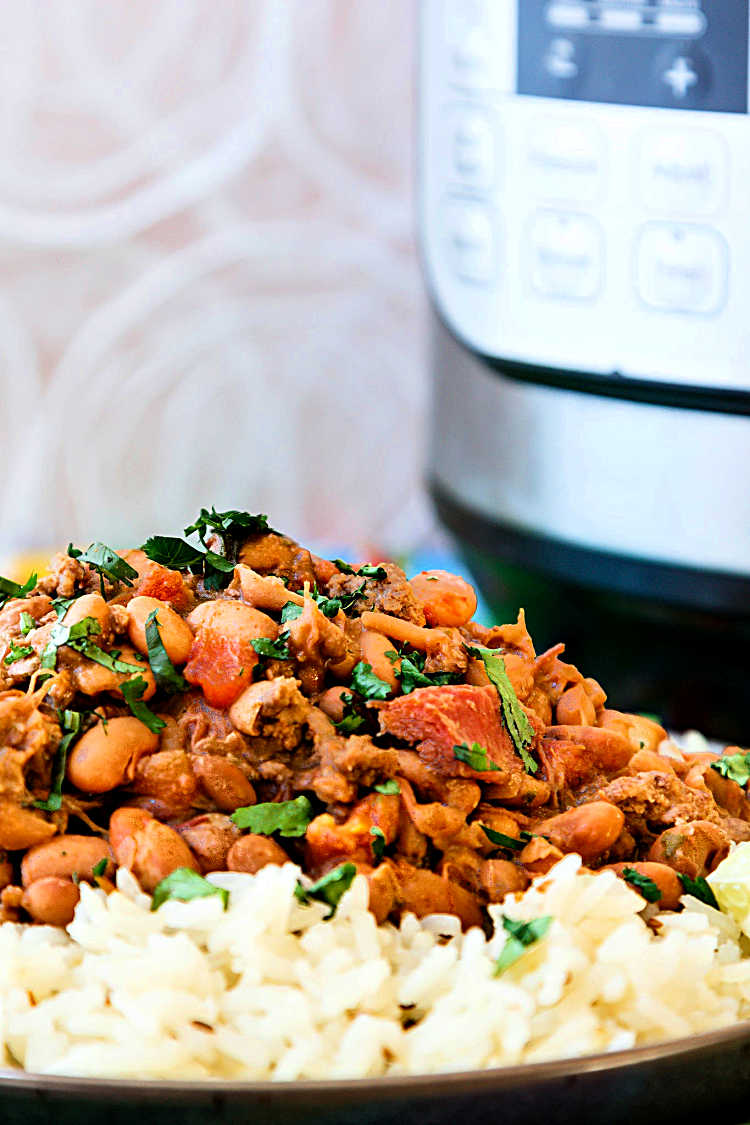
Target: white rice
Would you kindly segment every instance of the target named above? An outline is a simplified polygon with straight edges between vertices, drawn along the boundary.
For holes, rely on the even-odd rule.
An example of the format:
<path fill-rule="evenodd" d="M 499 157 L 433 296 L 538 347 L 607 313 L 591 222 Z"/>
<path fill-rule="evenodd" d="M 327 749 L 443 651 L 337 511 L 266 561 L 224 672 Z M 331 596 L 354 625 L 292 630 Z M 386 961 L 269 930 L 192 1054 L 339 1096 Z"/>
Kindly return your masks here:
<path fill-rule="evenodd" d="M 127 870 L 118 871 L 118 890 L 109 896 L 86 885 L 68 933 L 43 926 L 0 925 L 0 1037 L 8 1064 L 41 1073 L 106 1077 L 196 1079 L 211 1077 L 285 1080 L 451 1071 L 609 1051 L 720 1027 L 750 1016 L 750 959 L 743 959 L 743 937 L 732 920 L 686 896 L 683 913 L 658 915 L 658 936 L 642 919 L 643 900 L 611 872 L 580 874 L 580 858 L 571 854 L 520 896 L 490 909 L 499 929 L 489 941 L 476 929 L 460 935 L 454 918 L 403 919 L 400 927 L 377 926 L 366 908 L 367 886 L 357 877 L 331 921 L 324 921 L 325 906 L 301 906 L 292 894 L 299 872 L 293 865 L 265 867 L 257 876 L 223 873 L 208 878 L 231 893 L 226 913 L 218 896 L 165 904 L 155 913 Z M 502 913 L 521 920 L 553 916 L 548 933 L 498 978 L 492 972 L 507 935 L 501 924 Z"/>

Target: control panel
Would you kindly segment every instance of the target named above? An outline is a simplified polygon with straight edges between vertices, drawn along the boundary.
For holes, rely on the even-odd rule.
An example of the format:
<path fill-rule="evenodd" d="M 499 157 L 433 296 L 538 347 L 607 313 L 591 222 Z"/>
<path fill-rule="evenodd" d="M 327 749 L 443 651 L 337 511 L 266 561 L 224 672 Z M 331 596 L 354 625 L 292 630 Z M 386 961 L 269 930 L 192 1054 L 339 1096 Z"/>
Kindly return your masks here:
<path fill-rule="evenodd" d="M 750 117 L 748 111 L 749 0 L 422 0 L 420 114 L 421 227 L 428 281 L 442 318 L 468 346 L 493 357 L 542 367 L 750 391 Z"/>

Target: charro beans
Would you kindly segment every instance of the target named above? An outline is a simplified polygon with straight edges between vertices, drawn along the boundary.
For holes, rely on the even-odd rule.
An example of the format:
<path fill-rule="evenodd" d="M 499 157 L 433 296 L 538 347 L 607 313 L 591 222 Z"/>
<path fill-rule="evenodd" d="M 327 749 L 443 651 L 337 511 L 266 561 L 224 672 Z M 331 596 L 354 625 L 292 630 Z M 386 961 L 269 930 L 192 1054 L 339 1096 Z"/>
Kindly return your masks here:
<path fill-rule="evenodd" d="M 149 664 L 129 646 L 123 646 L 117 659 L 126 663 L 131 667 L 123 672 L 114 671 L 92 660 L 83 657 L 69 649 L 70 655 L 66 656 L 64 647 L 59 652 L 58 663 L 64 667 L 69 666 L 77 689 L 83 694 L 91 696 L 104 692 L 122 695 L 121 688 L 123 683 L 139 675 L 144 681 L 146 686 L 141 698 L 144 702 L 151 698 L 156 690 L 156 682 Z"/>
<path fill-rule="evenodd" d="M 193 772 L 203 790 L 222 812 L 232 812 L 238 808 L 256 804 L 256 794 L 252 785 L 238 766 L 218 754 L 191 754 L 190 761 Z"/>
<path fill-rule="evenodd" d="M 208 813 L 194 818 L 176 827 L 177 831 L 190 848 L 200 864 L 203 873 L 219 870 L 226 870 L 227 854 L 240 836 L 240 831 L 228 816 L 217 813 Z"/>
<path fill-rule="evenodd" d="M 51 875 L 36 880 L 25 889 L 21 902 L 22 906 L 37 923 L 55 926 L 67 926 L 72 920 L 80 895 L 78 886 L 69 878 Z"/>
<path fill-rule="evenodd" d="M 610 849 L 624 827 L 625 817 L 619 808 L 605 801 L 593 801 L 579 806 L 537 823 L 531 830 L 546 838 L 564 853 L 578 852 L 585 862 L 593 861 Z"/>
<path fill-rule="evenodd" d="M 107 861 L 104 873 L 110 877 L 113 873 L 112 852 L 106 841 L 98 837 L 68 834 L 55 837 L 30 849 L 23 858 L 21 866 L 22 883 L 25 888 L 42 878 L 53 876 L 71 878 L 74 874 L 81 880 L 92 881 L 94 877 L 93 868 L 103 860 Z"/>
<path fill-rule="evenodd" d="M 186 867 L 200 873 L 200 866 L 189 847 L 175 829 L 156 820 L 142 809 L 124 807 L 114 811 L 110 820 L 110 841 L 117 863 L 130 869 L 146 892 L 152 893 L 159 882 L 178 868 Z"/>
<path fill-rule="evenodd" d="M 662 895 L 657 904 L 660 910 L 676 910 L 679 905 L 679 900 L 685 892 L 675 870 L 663 863 L 650 861 L 637 861 L 633 862 L 621 862 L 607 866 L 621 876 L 626 869 L 633 870 L 654 882 Z"/>
<path fill-rule="evenodd" d="M 268 837 L 254 834 L 244 835 L 232 845 L 227 856 L 227 869 L 231 871 L 239 871 L 253 874 L 268 864 L 282 865 L 290 860 L 281 847 L 273 840 Z"/>
<path fill-rule="evenodd" d="M 128 621 L 128 635 L 133 646 L 145 656 L 148 652 L 146 633 L 147 620 L 156 611 L 159 630 L 162 643 L 169 659 L 176 665 L 184 664 L 188 659 L 193 639 L 192 630 L 185 620 L 163 601 L 156 598 L 144 596 L 136 596 L 127 603 Z"/>
<path fill-rule="evenodd" d="M 317 706 L 330 718 L 335 722 L 340 722 L 344 715 L 344 702 L 342 698 L 344 694 L 351 694 L 350 688 L 343 686 L 335 686 L 327 689 L 320 696 L 317 701 Z"/>
<path fill-rule="evenodd" d="M 124 782 L 132 779 L 137 762 L 143 755 L 155 752 L 159 744 L 158 735 L 149 730 L 141 721 L 132 716 L 122 716 L 98 723 L 83 734 L 74 745 L 68 759 L 67 776 L 73 785 L 85 792 L 94 793 L 108 792 Z"/>
<path fill-rule="evenodd" d="M 62 623 L 66 626 L 71 626 L 80 622 L 86 618 L 93 618 L 100 626 L 102 639 L 107 640 L 111 639 L 112 631 L 112 622 L 110 610 L 104 598 L 100 594 L 93 593 L 83 595 L 72 602 L 62 619 Z"/>

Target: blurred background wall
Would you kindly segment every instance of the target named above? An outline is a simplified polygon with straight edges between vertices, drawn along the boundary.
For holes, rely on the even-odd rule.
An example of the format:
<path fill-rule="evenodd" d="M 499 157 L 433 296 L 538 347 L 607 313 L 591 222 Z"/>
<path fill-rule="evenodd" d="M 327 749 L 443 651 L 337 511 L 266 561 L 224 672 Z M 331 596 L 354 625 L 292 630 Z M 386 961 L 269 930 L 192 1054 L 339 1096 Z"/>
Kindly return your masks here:
<path fill-rule="evenodd" d="M 4 4 L 0 38 L 0 436 L 3 452 L 0 536 L 3 552 L 100 538 L 122 546 L 155 531 L 175 533 L 205 503 L 267 511 L 276 525 L 305 539 L 398 549 L 418 546 L 431 528 L 420 476 L 426 372 L 412 214 L 414 0 L 80 0 L 33 0 Z"/>

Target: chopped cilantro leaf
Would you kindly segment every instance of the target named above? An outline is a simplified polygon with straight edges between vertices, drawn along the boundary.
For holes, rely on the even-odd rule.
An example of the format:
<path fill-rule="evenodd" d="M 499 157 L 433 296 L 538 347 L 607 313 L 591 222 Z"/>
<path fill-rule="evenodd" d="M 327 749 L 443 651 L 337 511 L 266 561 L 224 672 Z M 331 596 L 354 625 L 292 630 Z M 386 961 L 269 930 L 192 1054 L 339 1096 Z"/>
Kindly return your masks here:
<path fill-rule="evenodd" d="M 68 555 L 89 566 L 99 573 L 102 597 L 105 593 L 104 582 L 105 577 L 116 585 L 122 582 L 129 586 L 133 586 L 133 579 L 138 578 L 138 572 L 116 553 L 112 548 L 105 544 L 97 541 L 93 543 L 84 551 L 74 548 L 70 543 L 68 547 Z"/>
<path fill-rule="evenodd" d="M 631 867 L 625 867 L 622 872 L 623 879 L 639 893 L 650 903 L 654 903 L 660 900 L 662 896 L 662 892 L 656 883 L 649 877 L 640 873 L 635 869 Z"/>
<path fill-rule="evenodd" d="M 303 607 L 292 601 L 289 601 L 283 606 L 280 619 L 282 624 L 285 624 L 298 618 L 303 613 Z"/>
<path fill-rule="evenodd" d="M 502 924 L 509 936 L 495 964 L 493 976 L 498 976 L 518 960 L 523 954 L 526 948 L 545 937 L 553 918 L 547 915 L 527 922 L 516 921 L 503 915 Z"/>
<path fill-rule="evenodd" d="M 283 631 L 277 640 L 273 640 L 263 637 L 254 639 L 250 642 L 256 653 L 262 658 L 266 659 L 289 660 L 290 654 L 287 642 L 288 634 Z"/>
<path fill-rule="evenodd" d="M 141 699 L 146 689 L 146 682 L 141 675 L 137 675 L 125 681 L 120 685 L 121 693 L 132 714 L 142 722 L 152 733 L 157 733 L 166 726 L 165 721 L 151 711 Z"/>
<path fill-rule="evenodd" d="M 350 862 L 346 862 L 331 870 L 310 886 L 306 888 L 299 880 L 295 888 L 295 897 L 305 905 L 312 900 L 320 901 L 328 904 L 331 909 L 325 917 L 327 921 L 334 915 L 337 907 L 343 895 L 349 888 L 357 873 L 356 866 Z"/>
<path fill-rule="evenodd" d="M 508 850 L 515 852 L 520 852 L 533 837 L 531 833 L 521 830 L 518 838 L 510 837 L 481 823 L 482 830 L 491 843 Z"/>
<path fill-rule="evenodd" d="M 712 888 L 704 877 L 699 876 L 694 879 L 689 876 L 682 873 L 678 872 L 678 877 L 686 894 L 692 895 L 692 896 L 705 904 L 718 910 L 719 906 Z"/>
<path fill-rule="evenodd" d="M 357 572 L 354 567 L 339 558 L 333 558 L 332 562 L 337 568 L 342 573 L 351 575 L 355 575 Z"/>
<path fill-rule="evenodd" d="M 53 598 L 52 605 L 57 615 L 58 620 L 62 620 L 67 611 L 76 599 L 75 597 L 67 598 Z"/>
<path fill-rule="evenodd" d="M 358 569 L 353 567 L 341 559 L 337 558 L 331 560 L 340 572 L 345 574 L 382 581 L 387 578 L 387 573 L 383 566 L 366 564 Z"/>
<path fill-rule="evenodd" d="M 185 536 L 197 532 L 200 540 L 204 545 L 209 532 L 214 532 L 222 539 L 225 556 L 230 554 L 228 541 L 233 540 L 243 534 L 248 535 L 254 532 L 270 531 L 267 516 L 263 514 L 252 514 L 237 510 L 229 510 L 218 513 L 213 506 L 210 510 L 202 507 L 198 518 L 184 530 Z"/>
<path fill-rule="evenodd" d="M 20 616 L 19 622 L 21 634 L 25 636 L 36 627 L 36 621 L 28 612 L 23 611 Z"/>
<path fill-rule="evenodd" d="M 376 792 L 386 795 L 395 795 L 400 794 L 401 791 L 399 783 L 396 779 L 390 779 L 374 786 Z"/>
<path fill-rule="evenodd" d="M 47 811 L 59 811 L 62 805 L 62 786 L 65 774 L 68 751 L 72 742 L 80 732 L 82 717 L 81 713 L 73 710 L 58 711 L 58 720 L 63 734 L 57 749 L 53 767 L 49 794 L 45 801 L 34 801 L 35 807 Z"/>
<path fill-rule="evenodd" d="M 370 827 L 370 833 L 373 838 L 371 844 L 373 855 L 376 860 L 382 859 L 385 850 L 386 842 L 385 835 L 382 829 L 377 826 Z"/>
<path fill-rule="evenodd" d="M 391 686 L 374 673 L 370 664 L 361 660 L 355 666 L 352 672 L 351 688 L 359 694 L 365 700 L 377 699 L 384 700 L 391 694 Z"/>
<path fill-rule="evenodd" d="M 400 659 L 401 663 L 400 670 L 395 670 L 400 679 L 403 694 L 409 694 L 417 688 L 422 687 L 442 686 L 457 682 L 461 677 L 450 672 L 435 672 L 427 673 L 423 672 L 425 661 L 425 654 L 415 653 L 391 656 L 390 651 L 386 654 L 392 662 L 396 659 Z"/>
<path fill-rule="evenodd" d="M 167 653 L 161 638 L 158 611 L 154 610 L 147 618 L 145 630 L 149 664 L 159 687 L 171 694 L 188 690 L 188 685 L 184 678 L 174 666 Z"/>
<path fill-rule="evenodd" d="M 367 717 L 361 713 L 362 701 L 359 699 L 355 700 L 354 695 L 350 692 L 342 692 L 341 699 L 344 706 L 344 711 L 342 719 L 334 723 L 337 730 L 340 734 L 347 736 L 355 733 L 367 725 Z"/>
<path fill-rule="evenodd" d="M 724 777 L 736 782 L 741 788 L 746 788 L 750 775 L 750 751 L 746 751 L 721 757 L 711 764 L 711 768 Z"/>
<path fill-rule="evenodd" d="M 307 797 L 301 796 L 296 799 L 282 802 L 270 802 L 239 808 L 231 815 L 231 819 L 240 829 L 248 829 L 254 834 L 270 835 L 277 831 L 282 837 L 302 837 L 312 818 L 312 807 Z"/>
<path fill-rule="evenodd" d="M 9 649 L 3 660 L 6 665 L 10 665 L 17 661 L 25 658 L 34 654 L 34 648 L 29 645 L 18 645 L 13 641 L 11 641 Z"/>
<path fill-rule="evenodd" d="M 477 772 L 500 771 L 500 769 L 489 757 L 486 749 L 474 741 L 470 748 L 465 742 L 453 747 L 454 758 L 468 765 Z"/>
<path fill-rule="evenodd" d="M 95 878 L 99 878 L 103 877 L 107 869 L 108 861 L 106 857 L 102 857 L 92 868 L 92 873 Z"/>
<path fill-rule="evenodd" d="M 203 552 L 180 538 L 159 535 L 150 537 L 141 548 L 149 559 L 172 569 L 186 569 L 203 565 Z"/>
<path fill-rule="evenodd" d="M 25 598 L 35 586 L 37 582 L 37 573 L 32 573 L 24 584 L 20 584 L 12 580 L 0 576 L 0 609 L 9 598 Z"/>
<path fill-rule="evenodd" d="M 528 752 L 528 748 L 534 740 L 534 730 L 517 697 L 506 671 L 504 661 L 498 653 L 488 648 L 467 646 L 467 651 L 473 656 L 480 658 L 483 662 L 488 676 L 498 693 L 503 721 L 514 745 L 524 764 L 526 771 L 533 774 L 538 771 L 538 764 Z"/>
<path fill-rule="evenodd" d="M 189 901 L 193 899 L 219 895 L 226 911 L 228 905 L 229 893 L 226 889 L 213 885 L 194 870 L 182 867 L 175 870 L 169 875 L 158 883 L 153 893 L 151 911 L 155 911 L 165 902 L 169 900 Z"/>

